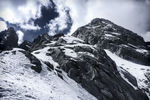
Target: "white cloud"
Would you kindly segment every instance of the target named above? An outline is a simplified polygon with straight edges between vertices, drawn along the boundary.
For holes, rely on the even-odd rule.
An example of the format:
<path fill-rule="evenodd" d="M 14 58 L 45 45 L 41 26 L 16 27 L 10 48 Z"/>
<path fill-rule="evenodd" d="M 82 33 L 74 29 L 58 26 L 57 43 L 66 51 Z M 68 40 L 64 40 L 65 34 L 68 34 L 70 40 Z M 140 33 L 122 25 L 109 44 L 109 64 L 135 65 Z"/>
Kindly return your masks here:
<path fill-rule="evenodd" d="M 4 21 L 0 21 L 0 32 L 6 30 L 7 28 L 7 26 L 5 22 Z"/>
<path fill-rule="evenodd" d="M 42 4 L 39 4 L 38 1 L 30 0 L 25 0 L 27 1 L 23 3 L 25 4 L 15 5 L 13 5 L 11 0 L 10 2 L 9 0 L 9 2 L 6 0 L 6 2 L 3 1 L 3 5 L 0 5 L 1 10 L 0 17 L 1 17 L 6 21 L 10 22 L 11 23 L 15 23 L 13 24 L 18 23 L 27 23 L 30 19 L 31 18 L 35 19 L 36 18 L 40 17 L 41 15 L 41 10 L 40 12 L 41 8 L 40 10 Z M 3 6 L 4 4 L 8 6 Z"/>
<path fill-rule="evenodd" d="M 70 9 L 71 19 L 72 17 L 73 23 L 72 28 L 70 33 L 73 33 L 77 28 L 86 24 L 90 22 L 91 21 L 86 21 L 85 18 L 87 15 L 87 2 L 84 2 L 87 0 L 66 0 L 65 5 L 66 3 L 66 7 L 67 5 Z"/>
<path fill-rule="evenodd" d="M 17 9 L 20 14 L 20 16 L 22 20 L 22 21 L 27 22 L 31 19 L 30 18 L 36 19 L 37 18 L 41 16 L 41 10 L 40 12 L 41 5 L 37 4 L 38 3 L 32 0 L 31 0 L 29 1 L 24 5 L 18 6 L 18 8 Z"/>
<path fill-rule="evenodd" d="M 18 21 L 16 20 L 15 19 L 15 15 L 11 8 L 6 8 L 3 10 L 1 10 L 0 17 L 1 17 L 6 21 L 8 21 L 12 23 Z M 18 20 L 19 22 L 19 19 Z"/>
<path fill-rule="evenodd" d="M 50 5 L 52 4 L 48 1 L 50 0 L 38 0 L 41 4 L 47 7 Z"/>
<path fill-rule="evenodd" d="M 1 10 L 0 17 L 1 17 L 6 21 L 8 21 L 10 23 L 17 24 L 26 29 L 29 28 L 29 30 L 33 29 L 34 30 L 37 28 L 38 30 L 37 26 L 34 26 L 33 21 L 30 20 L 31 18 L 34 19 L 39 18 L 41 15 L 41 7 L 42 5 L 46 5 L 50 3 L 46 2 L 48 3 L 45 2 L 44 4 L 44 1 L 49 1 L 47 0 L 37 0 L 39 1 L 31 0 L 24 0 L 27 1 L 22 3 L 24 4 L 13 5 L 12 1 L 7 0 L 0 3 L 3 3 L 1 4 L 0 5 Z M 3 5 L 8 5 L 6 6 Z M 28 22 L 30 21 L 30 23 Z"/>
<path fill-rule="evenodd" d="M 37 26 L 30 24 L 21 24 L 20 27 L 25 30 L 39 30 L 42 29 L 38 26 Z"/>
<path fill-rule="evenodd" d="M 56 32 L 57 30 L 61 31 L 66 28 L 67 28 L 67 21 L 68 19 L 69 21 L 68 16 L 66 12 L 66 8 L 67 9 L 65 5 L 63 0 L 56 0 L 58 1 L 55 0 L 54 3 L 55 3 L 57 8 L 57 12 L 59 13 L 59 17 L 58 17 L 53 20 L 51 20 L 48 26 L 49 28 L 49 35 L 53 35 L 57 33 Z"/>
<path fill-rule="evenodd" d="M 18 44 L 21 44 L 23 41 L 24 33 L 21 31 L 19 30 L 16 32 L 18 36 Z"/>
<path fill-rule="evenodd" d="M 150 41 L 150 32 L 146 32 L 146 33 L 141 36 L 143 36 L 145 41 Z"/>

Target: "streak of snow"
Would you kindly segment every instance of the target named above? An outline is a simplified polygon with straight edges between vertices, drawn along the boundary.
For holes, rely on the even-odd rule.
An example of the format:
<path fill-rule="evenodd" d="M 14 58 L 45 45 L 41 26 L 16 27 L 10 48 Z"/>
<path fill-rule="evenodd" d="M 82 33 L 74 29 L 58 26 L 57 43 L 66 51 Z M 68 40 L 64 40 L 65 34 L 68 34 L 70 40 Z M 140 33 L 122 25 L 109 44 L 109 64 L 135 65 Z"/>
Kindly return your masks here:
<path fill-rule="evenodd" d="M 138 87 L 141 89 L 148 90 L 146 93 L 150 99 L 150 95 L 149 92 L 150 94 L 150 89 L 148 85 L 145 81 L 149 81 L 148 80 L 145 75 L 146 73 L 150 73 L 150 66 L 146 66 L 134 63 L 126 60 L 119 57 L 115 54 L 111 53 L 109 50 L 105 50 L 105 51 L 110 58 L 115 61 L 118 67 L 120 69 L 119 67 L 121 67 L 127 71 L 137 79 Z"/>
<path fill-rule="evenodd" d="M 116 37 L 110 34 L 105 34 L 105 36 L 110 37 Z"/>
<path fill-rule="evenodd" d="M 48 62 L 54 66 L 54 70 L 56 74 L 57 73 L 55 69 L 58 69 L 56 68 L 60 65 L 58 63 L 54 61 L 52 57 L 50 55 L 48 56 L 45 54 L 49 52 L 47 51 L 51 48 L 49 47 L 45 47 L 45 48 L 38 50 L 32 52 L 33 55 L 39 59 L 45 62 Z M 40 52 L 38 54 L 35 52 Z"/>
<path fill-rule="evenodd" d="M 91 45 L 87 44 L 79 43 L 76 44 L 66 45 L 63 47 L 71 47 L 80 46 L 83 47 L 81 46 L 89 47 L 94 50 L 95 50 L 95 47 Z"/>
<path fill-rule="evenodd" d="M 143 49 L 136 49 L 136 51 L 144 54 L 148 53 L 148 51 Z"/>
<path fill-rule="evenodd" d="M 44 44 L 47 46 L 51 45 L 56 43 L 56 41 L 50 41 L 51 43 Z"/>
<path fill-rule="evenodd" d="M 60 38 L 64 39 L 67 43 L 75 43 L 82 42 L 80 43 L 84 42 L 84 41 L 75 37 L 68 35 L 65 36 Z"/>
<path fill-rule="evenodd" d="M 65 52 L 65 55 L 75 58 L 77 57 L 76 51 L 75 53 L 73 50 L 66 48 L 65 47 L 63 51 Z"/>
<path fill-rule="evenodd" d="M 91 53 L 87 52 L 77 52 L 80 54 L 85 54 L 94 58 L 96 57 Z"/>
<path fill-rule="evenodd" d="M 111 33 L 111 34 L 116 35 L 120 35 L 120 33 L 112 32 Z"/>
<path fill-rule="evenodd" d="M 128 44 L 128 45 L 134 48 L 138 48 L 137 47 L 129 43 Z"/>

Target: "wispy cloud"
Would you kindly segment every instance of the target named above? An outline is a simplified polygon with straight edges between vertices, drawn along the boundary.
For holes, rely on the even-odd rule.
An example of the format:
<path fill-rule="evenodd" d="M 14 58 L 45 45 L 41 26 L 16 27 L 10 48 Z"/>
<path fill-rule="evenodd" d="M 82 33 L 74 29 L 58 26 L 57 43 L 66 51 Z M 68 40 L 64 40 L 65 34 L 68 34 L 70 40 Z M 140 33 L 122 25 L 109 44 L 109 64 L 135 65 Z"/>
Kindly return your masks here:
<path fill-rule="evenodd" d="M 64 32 L 65 28 L 66 29 L 70 27 L 67 25 L 72 25 L 72 19 L 71 21 L 70 16 L 68 12 L 69 12 L 69 8 L 66 7 L 64 1 L 62 0 L 55 1 L 57 0 L 54 1 L 54 2 L 56 5 L 57 11 L 59 14 L 59 16 L 53 20 L 52 19 L 48 25 L 49 29 L 49 35 L 53 35 L 59 33 L 60 32 Z"/>

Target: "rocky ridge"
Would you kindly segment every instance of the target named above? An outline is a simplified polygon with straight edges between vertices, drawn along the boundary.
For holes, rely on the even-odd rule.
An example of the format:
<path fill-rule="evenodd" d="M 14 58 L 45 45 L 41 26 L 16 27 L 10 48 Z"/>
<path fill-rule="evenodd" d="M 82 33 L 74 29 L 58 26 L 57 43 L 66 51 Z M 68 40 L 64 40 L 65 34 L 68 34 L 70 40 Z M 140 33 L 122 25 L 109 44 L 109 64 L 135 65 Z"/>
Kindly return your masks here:
<path fill-rule="evenodd" d="M 74 36 L 83 40 L 87 43 L 89 44 L 96 45 L 98 48 L 107 49 L 121 57 L 127 60 L 137 63 L 145 65 L 150 65 L 150 51 L 148 44 L 145 42 L 141 36 L 139 36 L 135 33 L 120 26 L 119 26 L 108 20 L 97 18 L 93 20 L 88 24 L 79 28 L 71 35 Z"/>

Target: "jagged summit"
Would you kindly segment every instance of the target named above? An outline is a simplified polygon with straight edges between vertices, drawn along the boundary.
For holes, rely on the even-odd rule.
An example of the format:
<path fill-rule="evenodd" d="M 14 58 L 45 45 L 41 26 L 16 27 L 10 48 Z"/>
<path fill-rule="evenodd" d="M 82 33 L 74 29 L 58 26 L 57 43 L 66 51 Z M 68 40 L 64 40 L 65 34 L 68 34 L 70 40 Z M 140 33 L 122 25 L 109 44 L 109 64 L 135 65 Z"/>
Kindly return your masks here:
<path fill-rule="evenodd" d="M 106 19 L 102 18 L 96 18 L 92 20 L 90 24 L 96 26 L 102 24 L 100 23 L 107 24 L 114 24 L 112 22 Z"/>
<path fill-rule="evenodd" d="M 79 29 L 72 34 L 72 36 L 74 36 L 83 40 L 90 44 L 95 45 L 103 49 L 108 49 L 113 52 L 114 52 L 121 57 L 125 59 L 130 60 L 134 62 L 146 65 L 150 65 L 150 55 L 149 48 L 146 44 L 142 37 L 137 35 L 138 34 L 134 33 L 133 32 L 115 24 L 107 20 L 103 19 L 95 18 L 97 19 L 92 20 L 91 23 L 88 24 L 79 28 Z"/>

